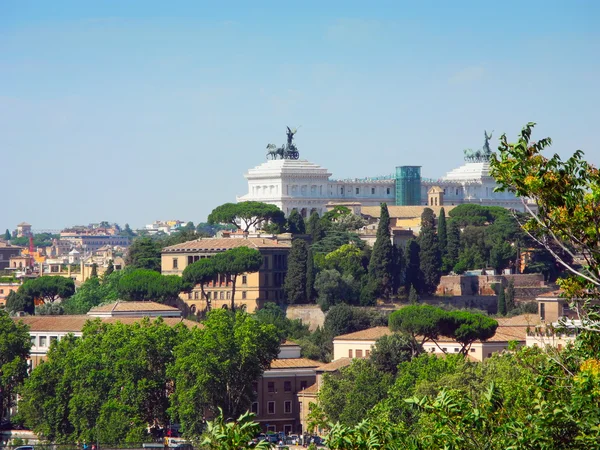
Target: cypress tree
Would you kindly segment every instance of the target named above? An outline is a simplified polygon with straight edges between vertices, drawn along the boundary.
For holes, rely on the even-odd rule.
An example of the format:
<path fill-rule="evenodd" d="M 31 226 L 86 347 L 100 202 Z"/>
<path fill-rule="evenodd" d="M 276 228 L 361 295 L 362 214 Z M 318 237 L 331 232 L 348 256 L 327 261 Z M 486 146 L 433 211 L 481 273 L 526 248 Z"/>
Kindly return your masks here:
<path fill-rule="evenodd" d="M 513 280 L 511 279 L 508 283 L 505 294 L 506 309 L 508 313 L 516 307 L 515 300 L 515 289 Z"/>
<path fill-rule="evenodd" d="M 499 293 L 497 298 L 498 304 L 498 314 L 504 316 L 506 315 L 507 311 L 507 306 L 505 296 L 505 289 L 503 285 L 500 285 L 500 288 Z"/>
<path fill-rule="evenodd" d="M 443 258 L 443 269 L 445 273 L 449 273 L 459 261 L 460 247 L 460 228 L 457 220 L 450 220 L 447 229 L 446 252 Z"/>
<path fill-rule="evenodd" d="M 315 273 L 313 253 L 309 246 L 307 253 L 306 279 L 306 298 L 308 302 L 312 302 L 316 297 L 314 287 L 315 277 Z"/>
<path fill-rule="evenodd" d="M 375 289 L 375 294 L 380 297 L 385 299 L 389 299 L 392 293 L 393 287 L 393 249 L 391 241 L 389 212 L 386 203 L 381 203 L 381 209 L 380 218 L 377 231 L 376 238 L 368 268 L 369 281 Z"/>
<path fill-rule="evenodd" d="M 404 270 L 404 256 L 402 247 L 396 246 L 398 245 L 393 245 L 393 273 L 392 271 L 393 279 L 393 293 L 397 294 L 398 290 L 402 284 L 403 280 Z"/>
<path fill-rule="evenodd" d="M 307 264 L 308 248 L 306 242 L 301 239 L 294 239 L 292 245 L 288 259 L 288 269 L 284 284 L 284 290 L 286 294 L 287 300 L 289 304 L 301 303 L 306 300 L 307 270 Z"/>
<path fill-rule="evenodd" d="M 418 295 L 414 285 L 411 285 L 410 289 L 409 298 L 408 296 L 409 303 L 414 304 L 418 303 Z"/>
<path fill-rule="evenodd" d="M 295 234 L 304 234 L 306 233 L 304 220 L 295 208 L 290 214 L 287 220 L 288 224 L 288 229 L 290 233 Z"/>
<path fill-rule="evenodd" d="M 421 217 L 421 229 L 419 237 L 419 242 L 420 250 L 419 254 L 421 282 L 421 293 L 428 295 L 433 294 L 436 290 L 440 280 L 441 274 L 442 259 L 440 254 L 439 245 L 434 225 L 434 218 L 433 211 L 429 208 L 425 208 Z"/>
<path fill-rule="evenodd" d="M 443 258 L 446 254 L 447 238 L 447 226 L 446 222 L 445 211 L 443 207 L 440 210 L 438 221 L 437 232 L 440 252 Z"/>
<path fill-rule="evenodd" d="M 11 234 L 9 230 L 7 229 L 6 229 L 4 237 L 5 240 L 8 241 L 11 239 Z"/>
<path fill-rule="evenodd" d="M 321 240 L 324 236 L 324 230 L 322 225 L 321 220 L 317 212 L 315 210 L 310 216 L 305 228 L 306 228 L 306 233 L 311 235 L 312 245 Z"/>
<path fill-rule="evenodd" d="M 95 263 L 93 263 L 91 269 L 90 279 L 91 278 L 96 278 L 98 277 L 97 270 L 97 264 Z"/>
<path fill-rule="evenodd" d="M 110 274 L 114 272 L 114 266 L 112 258 L 111 260 L 109 260 L 107 268 L 104 274 L 104 277 L 106 277 L 110 275 Z"/>
<path fill-rule="evenodd" d="M 415 288 L 419 287 L 419 271 L 420 265 L 419 254 L 420 250 L 418 242 L 416 240 L 412 239 L 407 242 L 405 249 L 405 271 L 404 284 L 406 293 L 410 293 L 411 287 Z"/>

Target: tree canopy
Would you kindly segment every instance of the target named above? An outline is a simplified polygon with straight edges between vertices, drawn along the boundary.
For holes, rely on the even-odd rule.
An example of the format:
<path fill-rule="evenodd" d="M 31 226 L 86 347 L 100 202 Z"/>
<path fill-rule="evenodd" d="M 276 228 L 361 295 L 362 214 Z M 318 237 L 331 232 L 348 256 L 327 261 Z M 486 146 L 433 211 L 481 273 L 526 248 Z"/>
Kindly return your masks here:
<path fill-rule="evenodd" d="M 144 269 L 126 271 L 119 279 L 117 289 L 120 296 L 123 300 L 144 301 L 152 301 L 174 305 L 177 301 L 181 292 L 189 289 L 190 287 L 182 278 L 176 275 L 163 275 L 152 270 Z"/>
<path fill-rule="evenodd" d="M 46 303 L 51 303 L 58 299 L 66 299 L 72 296 L 75 291 L 75 286 L 72 279 L 59 276 L 42 276 L 27 281 L 19 287 L 19 293 L 32 301 L 35 299 L 39 299 Z"/>
<path fill-rule="evenodd" d="M 20 322 L 16 322 L 10 318 L 6 311 L 0 310 L 0 411 L 4 412 L 14 405 L 15 395 L 18 386 L 23 382 L 27 375 L 27 362 L 31 345 L 28 327 Z"/>
<path fill-rule="evenodd" d="M 248 231 L 252 228 L 263 222 L 271 222 L 280 225 L 285 224 L 285 217 L 283 212 L 277 206 L 260 202 L 251 201 L 236 203 L 226 203 L 215 208 L 209 215 L 207 219 L 209 224 L 230 224 L 244 231 Z"/>
<path fill-rule="evenodd" d="M 133 240 L 132 244 L 129 247 L 125 259 L 126 266 L 136 269 L 143 269 L 152 270 L 157 272 L 161 272 L 161 252 L 162 246 L 160 242 L 146 237 L 140 237 Z"/>
<path fill-rule="evenodd" d="M 306 302 L 307 271 L 308 265 L 307 261 L 308 257 L 308 247 L 306 243 L 303 239 L 293 239 L 292 246 L 288 256 L 288 269 L 284 283 L 284 289 L 286 296 L 287 302 L 291 304 L 302 303 Z"/>

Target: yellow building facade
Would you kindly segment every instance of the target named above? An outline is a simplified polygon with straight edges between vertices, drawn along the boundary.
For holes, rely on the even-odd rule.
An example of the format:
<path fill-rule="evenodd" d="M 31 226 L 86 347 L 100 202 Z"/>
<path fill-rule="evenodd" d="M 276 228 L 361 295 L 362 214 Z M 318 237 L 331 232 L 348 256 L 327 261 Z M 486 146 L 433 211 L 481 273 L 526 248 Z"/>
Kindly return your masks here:
<path fill-rule="evenodd" d="M 181 275 L 187 266 L 199 260 L 236 247 L 248 247 L 258 250 L 263 258 L 263 263 L 258 272 L 242 274 L 237 277 L 235 288 L 235 305 L 245 307 L 248 312 L 253 312 L 269 301 L 278 302 L 284 299 L 283 285 L 287 268 L 287 259 L 290 248 L 289 241 L 281 242 L 276 239 L 241 237 L 227 237 L 225 238 L 208 238 L 191 241 L 164 248 L 161 255 L 161 271 L 163 275 Z M 233 290 L 233 280 L 219 276 L 214 280 L 203 287 L 213 308 L 230 307 Z M 180 294 L 183 301 L 195 312 L 204 311 L 207 307 L 207 302 L 202 296 L 201 289 L 198 284 L 191 292 Z"/>

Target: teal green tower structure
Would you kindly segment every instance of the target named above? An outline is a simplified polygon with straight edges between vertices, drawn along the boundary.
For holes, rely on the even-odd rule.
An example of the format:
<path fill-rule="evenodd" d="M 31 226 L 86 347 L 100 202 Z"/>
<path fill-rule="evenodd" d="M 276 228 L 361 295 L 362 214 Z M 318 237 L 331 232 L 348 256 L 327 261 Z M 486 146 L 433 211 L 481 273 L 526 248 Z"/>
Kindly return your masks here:
<path fill-rule="evenodd" d="M 396 166 L 395 185 L 395 204 L 398 206 L 412 206 L 421 204 L 421 166 Z"/>

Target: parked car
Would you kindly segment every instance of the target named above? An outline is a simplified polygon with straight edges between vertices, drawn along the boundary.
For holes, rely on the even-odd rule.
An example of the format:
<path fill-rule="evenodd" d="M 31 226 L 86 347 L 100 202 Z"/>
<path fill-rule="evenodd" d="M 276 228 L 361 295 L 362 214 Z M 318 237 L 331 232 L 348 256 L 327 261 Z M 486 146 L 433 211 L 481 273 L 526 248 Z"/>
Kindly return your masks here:
<path fill-rule="evenodd" d="M 14 449 L 15 450 L 34 450 L 34 446 L 32 445 L 26 445 L 24 446 L 20 446 Z"/>

